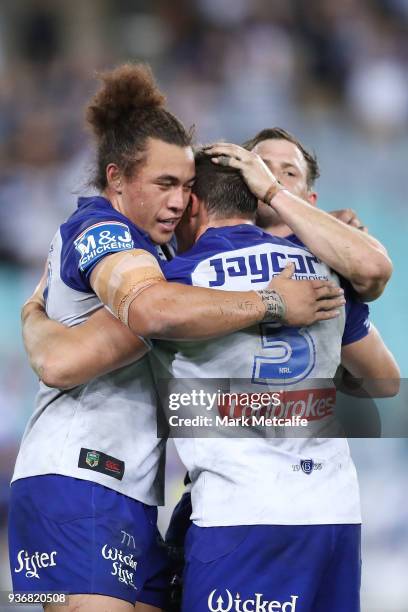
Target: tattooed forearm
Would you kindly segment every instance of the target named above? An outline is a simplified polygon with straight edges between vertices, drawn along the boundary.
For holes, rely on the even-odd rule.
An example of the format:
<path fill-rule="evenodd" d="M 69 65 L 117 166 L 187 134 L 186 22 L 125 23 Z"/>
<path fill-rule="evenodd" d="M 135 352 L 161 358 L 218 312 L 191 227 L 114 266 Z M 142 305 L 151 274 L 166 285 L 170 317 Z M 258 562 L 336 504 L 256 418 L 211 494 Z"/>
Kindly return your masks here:
<path fill-rule="evenodd" d="M 286 305 L 284 300 L 280 294 L 273 290 L 265 289 L 256 292 L 261 298 L 264 305 L 266 309 L 263 321 L 276 321 L 280 322 L 284 320 L 286 313 Z"/>

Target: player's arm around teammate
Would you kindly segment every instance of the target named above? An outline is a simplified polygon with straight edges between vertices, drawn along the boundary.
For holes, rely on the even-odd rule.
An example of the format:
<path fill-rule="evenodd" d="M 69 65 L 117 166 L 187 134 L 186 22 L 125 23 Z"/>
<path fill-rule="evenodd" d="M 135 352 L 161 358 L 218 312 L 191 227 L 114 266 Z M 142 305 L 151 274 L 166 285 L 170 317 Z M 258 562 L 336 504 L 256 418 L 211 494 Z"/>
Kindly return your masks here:
<path fill-rule="evenodd" d="M 262 292 L 247 291 L 215 292 L 209 289 L 185 286 L 178 283 L 167 283 L 157 260 L 151 253 L 140 248 L 106 255 L 102 260 L 93 262 L 93 266 L 87 270 L 91 287 L 105 305 L 134 332 L 145 337 L 163 338 L 204 339 L 230 333 L 259 322 L 267 317 L 293 325 L 306 325 L 336 316 L 338 289 L 326 281 L 302 281 L 302 285 L 297 285 L 289 279 L 294 270 L 290 269 L 279 278 L 272 280 L 267 290 Z M 104 195 L 117 211 L 129 211 L 128 216 L 140 214 L 135 196 L 139 192 L 143 177 L 142 172 L 128 178 L 117 164 L 109 163 L 106 169 L 106 184 Z M 187 174 L 183 181 L 181 176 L 168 187 L 160 217 L 152 221 L 151 237 L 161 245 L 170 236 L 162 230 L 163 222 L 159 218 L 178 214 L 171 227 L 175 228 L 188 202 L 190 188 Z M 148 144 L 146 165 L 154 164 L 152 153 L 159 156 L 159 144 L 153 141 Z"/>
<path fill-rule="evenodd" d="M 206 151 L 213 159 L 214 163 L 223 163 L 240 170 L 249 187 L 258 198 L 266 203 L 278 214 L 280 218 L 312 252 L 345 278 L 349 280 L 363 301 L 371 301 L 380 296 L 392 272 L 392 264 L 381 244 L 369 235 L 327 213 L 312 206 L 279 182 L 257 153 L 229 143 L 217 143 L 207 147 Z"/>
<path fill-rule="evenodd" d="M 106 308 L 102 308 L 80 325 L 69 328 L 57 321 L 50 319 L 46 314 L 43 296 L 45 281 L 44 277 L 22 308 L 22 322 L 24 343 L 32 368 L 47 386 L 66 389 L 85 383 L 93 378 L 115 370 L 139 359 L 149 350 L 147 344 L 113 316 Z M 311 290 L 310 281 L 297 281 L 290 279 L 293 269 L 292 265 L 286 268 L 283 273 L 274 279 L 273 285 L 284 298 L 290 313 L 289 321 L 294 321 L 296 317 L 310 316 L 304 302 L 306 290 Z M 316 310 L 315 317 L 329 318 L 344 303 L 344 298 L 337 288 L 327 288 L 335 297 L 323 299 L 327 293 L 326 284 L 320 290 L 316 289 L 314 308 L 327 308 L 331 310 Z"/>
<path fill-rule="evenodd" d="M 88 119 L 97 140 L 97 165 L 93 182 L 100 195 L 79 199 L 77 208 L 57 231 L 50 247 L 48 262 L 47 311 L 51 317 L 74 327 L 87 319 L 104 304 L 139 334 L 200 337 L 241 328 L 266 318 L 300 324 L 333 318 L 343 302 L 340 289 L 322 281 L 296 282 L 281 276 L 282 290 L 268 288 L 259 293 L 251 291 L 223 293 L 166 283 L 159 264 L 165 255 L 165 248 L 189 200 L 195 173 L 191 136 L 169 111 L 148 70 L 142 66 L 125 66 L 104 75 L 104 85 L 87 108 Z M 163 608 L 166 593 L 165 558 L 157 536 L 156 507 L 162 500 L 163 441 L 158 439 L 155 416 L 156 397 L 150 368 L 146 358 L 94 380 L 82 389 L 55 390 L 41 385 L 36 408 L 28 423 L 16 463 L 11 489 L 9 532 L 11 573 L 15 590 L 65 591 L 71 594 L 70 610 L 131 610 L 136 601 Z M 101 328 L 92 342 L 96 362 L 106 349 Z M 78 346 L 77 359 L 86 354 L 76 335 Z M 301 304 L 297 296 L 303 286 L 306 297 Z"/>
<path fill-rule="evenodd" d="M 356 342 L 342 347 L 341 362 L 346 371 L 344 392 L 360 396 L 381 397 L 391 397 L 398 394 L 400 385 L 400 369 L 393 355 L 386 345 L 375 326 L 371 323 L 368 335 Z M 347 388 L 347 380 L 353 379 L 353 391 Z M 356 380 L 359 384 L 356 387 Z"/>
<path fill-rule="evenodd" d="M 102 308 L 81 325 L 70 328 L 47 317 L 43 306 L 38 302 L 28 301 L 23 310 L 23 320 L 24 340 L 31 367 L 47 386 L 63 389 L 68 389 L 85 383 L 92 379 L 128 365 L 143 357 L 148 350 L 147 344 L 126 327 L 118 322 L 107 310 Z"/>

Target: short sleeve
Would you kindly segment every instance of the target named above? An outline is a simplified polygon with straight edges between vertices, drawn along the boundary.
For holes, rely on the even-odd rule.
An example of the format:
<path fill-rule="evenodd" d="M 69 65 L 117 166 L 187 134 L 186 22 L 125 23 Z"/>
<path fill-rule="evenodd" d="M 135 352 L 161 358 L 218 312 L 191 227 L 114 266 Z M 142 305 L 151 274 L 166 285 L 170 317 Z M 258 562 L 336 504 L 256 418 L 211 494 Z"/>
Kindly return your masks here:
<path fill-rule="evenodd" d="M 95 265 L 105 257 L 111 254 L 138 248 L 148 251 L 157 258 L 157 253 L 153 245 L 145 234 L 124 217 L 103 211 L 99 214 L 93 214 L 80 218 L 73 218 L 61 227 L 62 248 L 61 253 L 61 278 L 69 286 L 74 289 L 87 292 L 92 291 L 89 282 L 90 275 Z"/>
<path fill-rule="evenodd" d="M 347 345 L 355 342 L 367 336 L 370 330 L 369 309 L 368 305 L 359 301 L 356 294 L 350 285 L 344 285 L 346 301 L 346 318 L 344 331 L 342 339 L 342 346 Z"/>

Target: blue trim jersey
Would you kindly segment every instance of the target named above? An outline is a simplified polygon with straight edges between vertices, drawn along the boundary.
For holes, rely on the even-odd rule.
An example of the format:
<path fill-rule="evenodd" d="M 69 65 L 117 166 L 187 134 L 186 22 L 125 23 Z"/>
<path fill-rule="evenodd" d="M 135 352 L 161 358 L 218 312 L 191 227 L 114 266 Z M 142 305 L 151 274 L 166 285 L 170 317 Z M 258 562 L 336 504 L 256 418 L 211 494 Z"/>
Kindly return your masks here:
<path fill-rule="evenodd" d="M 285 238 L 280 238 L 266 233 L 256 226 L 244 224 L 239 226 L 227 227 L 209 229 L 205 235 L 205 240 L 201 239 L 187 252 L 164 264 L 164 269 L 167 280 L 193 286 L 193 276 L 201 261 L 206 257 L 210 257 L 210 271 L 213 270 L 215 276 L 208 281 L 208 287 L 223 289 L 226 281 L 224 272 L 220 266 L 219 260 L 214 256 L 220 253 L 237 249 L 249 239 L 255 244 L 262 244 L 267 239 L 268 243 L 277 245 L 291 243 L 303 249 L 307 250 L 304 244 L 293 234 Z M 346 303 L 345 308 L 345 325 L 342 338 L 342 345 L 350 344 L 364 338 L 368 333 L 370 329 L 368 305 L 360 301 L 349 282 L 344 279 L 340 278 L 340 283 L 345 292 Z M 287 258 L 278 253 L 271 255 L 271 262 L 267 261 L 265 254 L 259 257 L 260 266 L 257 268 L 257 260 L 255 255 L 248 258 L 248 266 L 252 275 L 251 282 L 251 289 L 255 290 L 259 289 L 259 283 L 264 283 L 273 274 L 278 274 L 284 269 Z M 309 264 L 301 265 L 299 256 L 294 252 L 288 259 L 296 264 L 295 277 L 306 272 L 306 265 L 313 272 L 313 263 L 318 260 L 310 252 L 305 258 Z M 245 270 L 243 262 L 240 270 L 240 260 L 232 261 L 229 274 L 235 278 L 245 275 Z"/>
<path fill-rule="evenodd" d="M 349 282 L 340 277 L 340 283 L 345 292 L 346 303 L 345 308 L 345 326 L 342 339 L 342 345 L 344 346 L 355 342 L 366 337 L 370 330 L 369 309 L 368 305 L 360 301 L 355 291 Z M 295 234 L 290 234 L 286 239 L 302 247 L 306 247 Z"/>
<path fill-rule="evenodd" d="M 227 391 L 239 396 L 264 392 L 271 393 L 285 387 L 280 404 L 263 411 L 265 417 L 304 418 L 308 421 L 307 434 L 289 428 L 276 430 L 270 426 L 266 435 L 243 437 L 221 427 L 213 427 L 209 436 L 201 430 L 190 428 L 179 435 L 174 431 L 176 446 L 192 480 L 192 520 L 200 527 L 264 524 L 278 525 L 356 523 L 361 521 L 357 478 L 347 443 L 338 430 L 334 413 L 335 391 L 332 379 L 340 362 L 341 345 L 363 338 L 368 332 L 366 306 L 350 300 L 337 319 L 319 322 L 307 328 L 296 328 L 266 323 L 216 339 L 203 342 L 159 342 L 151 356 L 154 372 L 162 389 L 165 380 L 166 397 L 182 391 L 183 382 L 197 381 L 205 390 L 216 391 L 216 380 L 230 380 Z M 295 263 L 294 277 L 298 279 L 329 279 L 339 283 L 339 279 L 328 267 L 301 244 L 273 236 L 250 224 L 208 229 L 190 250 L 165 265 L 167 280 L 222 290 L 251 290 L 265 288 L 273 277 L 282 271 L 289 260 Z M 205 406 L 197 408 L 193 415 L 234 418 L 248 415 L 248 410 L 239 403 L 221 404 L 218 398 L 213 413 Z"/>
<path fill-rule="evenodd" d="M 164 441 L 157 438 L 156 415 L 156 398 L 149 360 L 145 357 L 137 362 L 91 381 L 84 385 L 68 390 L 51 389 L 41 383 L 36 402 L 36 408 L 26 428 L 17 460 L 13 480 L 47 474 L 56 474 L 96 482 L 146 504 L 157 505 L 163 502 L 163 487 Z M 57 232 L 51 244 L 48 260 L 48 280 L 46 294 L 46 309 L 50 317 L 70 326 L 83 322 L 94 312 L 103 306 L 90 286 L 89 277 L 95 265 L 103 258 L 113 253 L 135 249 L 144 249 L 161 261 L 161 255 L 146 233 L 113 208 L 109 200 L 99 197 L 79 198 L 78 208 Z"/>
<path fill-rule="evenodd" d="M 79 198 L 77 209 L 67 222 L 61 226 L 60 231 L 62 240 L 61 259 L 61 277 L 65 284 L 76 290 L 88 292 L 90 290 L 89 277 L 96 264 L 105 256 L 117 252 L 130 250 L 136 248 L 146 250 L 157 258 L 157 251 L 147 233 L 136 226 L 129 219 L 113 208 L 110 202 L 104 197 L 99 196 L 91 198 Z"/>

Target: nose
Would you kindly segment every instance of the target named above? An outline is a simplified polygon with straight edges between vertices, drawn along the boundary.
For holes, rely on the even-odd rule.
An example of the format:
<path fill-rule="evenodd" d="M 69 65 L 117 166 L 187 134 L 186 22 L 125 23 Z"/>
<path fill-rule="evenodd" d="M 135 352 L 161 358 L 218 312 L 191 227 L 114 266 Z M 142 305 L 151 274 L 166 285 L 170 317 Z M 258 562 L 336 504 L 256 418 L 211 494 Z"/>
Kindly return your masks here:
<path fill-rule="evenodd" d="M 182 186 L 176 188 L 172 191 L 168 200 L 168 207 L 176 212 L 183 212 L 188 202 L 189 194 L 185 192 Z"/>

